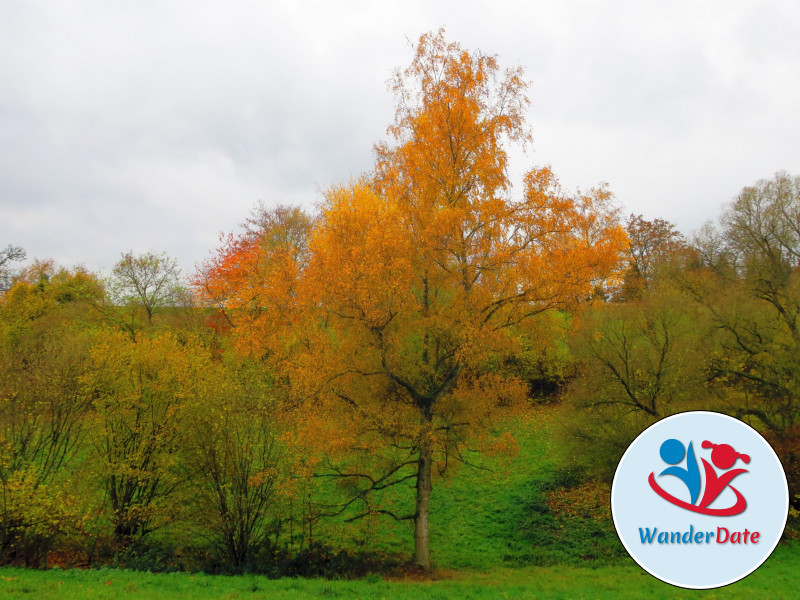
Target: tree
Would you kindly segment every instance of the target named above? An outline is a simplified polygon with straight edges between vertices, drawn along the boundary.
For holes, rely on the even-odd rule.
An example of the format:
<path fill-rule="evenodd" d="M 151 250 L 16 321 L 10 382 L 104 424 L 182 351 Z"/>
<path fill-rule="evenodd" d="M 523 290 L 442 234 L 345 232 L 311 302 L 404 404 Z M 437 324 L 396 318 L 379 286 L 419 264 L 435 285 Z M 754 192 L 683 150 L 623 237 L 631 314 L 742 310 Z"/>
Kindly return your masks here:
<path fill-rule="evenodd" d="M 169 258 L 166 253 L 156 254 L 152 252 L 136 255 L 131 251 L 123 254 L 113 268 L 108 287 L 112 302 L 123 309 L 123 325 L 134 337 L 139 328 L 138 320 L 140 313 L 144 314 L 146 326 L 152 325 L 154 316 L 161 308 L 179 306 L 187 297 L 180 282 L 180 270 L 176 259 Z"/>
<path fill-rule="evenodd" d="M 717 347 L 709 363 L 710 374 L 715 384 L 726 391 L 729 401 L 729 410 L 741 418 L 755 419 L 776 447 L 785 464 L 793 495 L 800 493 L 800 271 L 800 179 L 779 171 L 772 179 L 759 181 L 745 188 L 724 212 L 716 228 L 708 226 L 697 241 L 704 268 L 691 273 L 683 281 L 684 288 L 700 303 L 715 326 Z"/>
<path fill-rule="evenodd" d="M 784 429 L 797 421 L 800 407 L 795 401 L 800 392 L 795 383 L 800 364 L 795 360 L 800 338 L 800 179 L 779 171 L 771 180 L 760 180 L 753 186 L 746 187 L 726 210 L 719 221 L 723 244 L 717 255 L 724 254 L 731 258 L 708 266 L 725 266 L 714 270 L 717 279 L 706 278 L 690 289 L 712 314 L 722 334 L 726 357 L 715 362 L 714 370 L 718 376 L 738 379 L 757 390 L 763 404 L 768 405 L 771 399 L 777 399 L 781 407 L 765 411 L 755 408 L 748 411 L 756 416 L 769 428 L 776 431 Z"/>
<path fill-rule="evenodd" d="M 184 436 L 185 407 L 188 401 L 204 393 L 207 375 L 211 370 L 207 353 L 198 344 L 181 343 L 173 332 L 166 332 L 150 338 L 139 333 L 134 340 L 119 330 L 103 330 L 97 331 L 92 348 L 90 367 L 82 379 L 93 401 L 96 418 L 92 441 L 100 463 L 97 467 L 111 513 L 110 518 L 116 541 L 123 545 L 138 536 L 144 536 L 169 520 L 170 516 L 165 504 L 181 485 L 176 466 L 177 455 Z"/>
<path fill-rule="evenodd" d="M 254 335 L 240 336 L 236 339 L 241 349 L 250 352 L 274 346 L 277 341 L 271 338 L 276 335 L 280 336 L 291 321 L 291 314 L 297 295 L 297 282 L 308 259 L 308 236 L 314 220 L 299 208 L 280 206 L 270 210 L 259 204 L 244 225 L 245 233 L 238 237 L 232 235 L 224 236 L 218 254 L 206 262 L 194 280 L 194 290 L 207 303 L 217 308 L 224 324 L 229 328 L 240 327 Z M 261 318 L 267 312 L 271 318 Z"/>
<path fill-rule="evenodd" d="M 11 263 L 24 260 L 26 257 L 26 251 L 21 247 L 9 244 L 4 248 L 0 250 L 0 293 L 6 292 L 13 284 L 15 275 L 14 271 L 11 267 Z"/>
<path fill-rule="evenodd" d="M 601 304 L 584 314 L 572 344 L 578 367 L 576 375 L 570 383 L 566 396 L 568 404 L 575 412 L 565 422 L 564 428 L 574 452 L 581 462 L 591 465 L 591 471 L 610 480 L 617 462 L 636 435 L 657 420 L 678 412 L 696 409 L 709 401 L 706 386 L 708 344 L 703 340 L 708 338 L 712 326 L 693 302 L 669 286 L 660 285 L 636 302 Z"/>
<path fill-rule="evenodd" d="M 640 297 L 646 291 L 652 288 L 657 269 L 680 254 L 685 253 L 688 247 L 684 236 L 676 230 L 674 225 L 662 219 L 646 220 L 640 215 L 631 214 L 628 218 L 626 224 L 626 231 L 629 241 L 627 257 L 629 265 L 624 275 L 622 290 L 622 294 L 625 300 L 633 300 Z"/>
<path fill-rule="evenodd" d="M 755 185 L 744 188 L 723 215 L 721 221 L 730 248 L 743 257 L 742 265 L 745 276 L 748 272 L 763 280 L 763 275 L 784 276 L 800 264 L 800 177 L 793 177 L 784 172 L 777 172 L 771 180 L 759 180 Z"/>
<path fill-rule="evenodd" d="M 277 508 L 281 488 L 286 478 L 282 471 L 283 461 L 274 415 L 275 403 L 269 396 L 265 385 L 261 385 L 259 368 L 245 365 L 214 364 L 205 375 L 215 384 L 206 394 L 196 396 L 189 402 L 186 426 L 188 431 L 180 461 L 185 470 L 191 493 L 190 505 L 193 523 L 200 526 L 201 535 L 208 536 L 232 568 L 241 569 L 252 565 L 259 551 L 270 550 L 270 537 L 277 533 L 280 513 Z"/>
<path fill-rule="evenodd" d="M 230 282 L 227 309 L 247 312 L 247 326 L 237 325 L 236 332 L 264 356 L 285 357 L 274 363 L 290 382 L 298 407 L 297 436 L 324 450 L 317 474 L 347 484 L 354 495 L 338 510 L 362 507 L 351 518 L 380 513 L 414 521 L 414 563 L 429 569 L 429 503 L 434 474 L 443 472 L 472 448 L 490 448 L 493 422 L 505 407 L 519 405 L 527 395 L 525 383 L 503 371 L 503 358 L 516 349 L 515 327 L 537 314 L 586 302 L 616 267 L 626 239 L 604 186 L 572 197 L 564 193 L 549 168 L 533 169 L 526 177 L 521 199 L 511 200 L 504 140 L 523 142 L 529 139 L 524 112 L 527 102 L 521 69 L 500 72 L 495 57 L 464 51 L 458 44 L 446 42 L 442 32 L 421 36 L 412 65 L 393 79 L 398 105 L 395 123 L 388 129 L 395 143 L 376 146 L 377 164 L 373 175 L 329 191 L 308 238 L 307 252 L 296 259 L 246 236 L 226 246 L 218 263 L 204 279 Z M 414 508 L 405 514 L 371 504 L 372 493 L 406 481 L 414 484 Z M 266 278 L 252 265 L 268 265 Z"/>
<path fill-rule="evenodd" d="M 88 307 L 102 292 L 100 281 L 81 269 L 55 269 L 51 264 L 39 262 L 25 272 L 9 291 L 0 298 L 0 564 L 13 559 L 34 566 L 42 561 L 54 539 L 65 532 L 78 530 L 81 519 L 74 478 L 67 475 L 84 446 L 92 401 L 79 384 L 88 367 L 89 336 L 87 331 L 92 314 Z"/>

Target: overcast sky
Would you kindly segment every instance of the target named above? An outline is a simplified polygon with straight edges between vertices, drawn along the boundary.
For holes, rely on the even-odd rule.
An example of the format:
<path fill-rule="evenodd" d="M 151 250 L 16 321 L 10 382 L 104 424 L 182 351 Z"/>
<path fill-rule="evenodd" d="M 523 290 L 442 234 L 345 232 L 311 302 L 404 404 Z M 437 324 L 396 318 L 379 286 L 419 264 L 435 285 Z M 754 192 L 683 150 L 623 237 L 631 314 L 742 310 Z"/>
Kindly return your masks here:
<path fill-rule="evenodd" d="M 165 252 L 178 259 L 186 274 L 216 246 L 219 232 L 236 230 L 255 204 L 299 203 L 313 208 L 326 188 L 371 168 L 373 143 L 382 140 L 393 117 L 393 97 L 385 85 L 393 70 L 411 62 L 411 46 L 421 33 L 446 27 L 447 37 L 471 49 L 499 55 L 501 66 L 523 66 L 529 79 L 534 143 L 525 156 L 515 156 L 511 172 L 517 183 L 529 166 L 551 164 L 567 189 L 607 182 L 625 212 L 673 221 L 687 234 L 718 213 L 743 187 L 783 169 L 800 176 L 800 3 L 791 1 L 667 1 L 383 2 L 354 1 L 274 2 L 0 0 L 0 245 L 21 244 L 30 256 L 107 272 L 124 250 Z"/>

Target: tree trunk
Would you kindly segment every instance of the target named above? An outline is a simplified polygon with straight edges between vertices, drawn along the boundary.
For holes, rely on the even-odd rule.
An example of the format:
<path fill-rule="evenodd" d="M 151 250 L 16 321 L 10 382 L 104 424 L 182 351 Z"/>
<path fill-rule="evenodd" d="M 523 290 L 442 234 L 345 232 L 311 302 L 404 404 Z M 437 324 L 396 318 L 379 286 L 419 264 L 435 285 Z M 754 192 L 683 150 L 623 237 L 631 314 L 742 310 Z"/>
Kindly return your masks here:
<path fill-rule="evenodd" d="M 429 544 L 429 500 L 432 487 L 431 473 L 432 469 L 432 454 L 429 440 L 425 440 L 420 447 L 416 485 L 416 503 L 414 541 L 415 543 L 414 564 L 428 571 L 431 567 Z"/>

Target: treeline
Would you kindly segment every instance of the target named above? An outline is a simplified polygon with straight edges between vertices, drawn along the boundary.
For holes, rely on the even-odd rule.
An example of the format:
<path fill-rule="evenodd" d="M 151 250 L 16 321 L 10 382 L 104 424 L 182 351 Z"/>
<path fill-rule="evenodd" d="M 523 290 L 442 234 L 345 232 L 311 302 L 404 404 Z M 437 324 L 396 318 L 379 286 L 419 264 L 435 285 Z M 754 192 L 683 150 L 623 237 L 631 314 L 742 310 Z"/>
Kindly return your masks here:
<path fill-rule="evenodd" d="M 353 448 L 316 459 L 295 433 L 297 404 L 268 358 L 237 352 L 233 322 L 246 316 L 194 305 L 173 260 L 163 255 L 126 253 L 108 278 L 39 261 L 9 276 L 15 281 L 0 299 L 0 481 L 0 561 L 41 566 L 50 552 L 81 565 L 120 560 L 144 548 L 154 532 L 168 531 L 196 552 L 181 563 L 199 568 L 270 570 L 279 564 L 303 573 L 298 556 L 309 557 L 315 523 L 354 501 L 376 513 L 389 509 L 366 499 L 377 485 L 365 486 L 351 466 L 369 470 L 373 449 Z M 573 312 L 544 313 L 533 320 L 539 345 L 521 345 L 503 360 L 519 380 L 527 382 L 529 402 L 565 402 L 570 408 L 562 433 L 577 462 L 601 481 L 609 481 L 619 457 L 633 437 L 655 420 L 688 409 L 718 410 L 750 422 L 773 444 L 787 470 L 793 507 L 798 508 L 798 389 L 800 378 L 798 259 L 800 255 L 800 178 L 780 173 L 743 190 L 718 220 L 688 240 L 669 223 L 631 215 L 624 224 L 629 241 L 617 279 Z M 259 236 L 274 232 L 275 218 L 286 212 L 261 210 L 250 226 Z M 336 494 L 319 491 L 320 475 L 342 475 Z M 169 563 L 169 557 L 150 558 L 147 566 Z M 396 472 L 413 476 L 417 464 Z M 354 441 L 332 432 L 332 440 Z"/>
<path fill-rule="evenodd" d="M 0 511 L 0 562 L 39 565 L 53 549 L 73 553 L 77 563 L 105 562 L 155 531 L 179 522 L 189 527 L 185 530 L 207 539 L 222 561 L 238 568 L 275 534 L 279 498 L 286 496 L 283 451 L 276 438 L 274 406 L 267 391 L 271 385 L 268 375 L 222 354 L 204 325 L 205 312 L 186 305 L 174 261 L 152 254 L 135 257 L 128 253 L 115 267 L 113 276 L 105 281 L 80 269 L 69 270 L 38 262 L 23 270 L 0 304 L 0 480 L 3 484 Z"/>
<path fill-rule="evenodd" d="M 798 400 L 800 392 L 800 320 L 800 178 L 781 172 L 744 189 L 714 224 L 705 224 L 689 243 L 663 222 L 629 221 L 630 254 L 619 300 L 593 307 L 582 317 L 572 344 L 579 367 L 568 395 L 587 420 L 578 430 L 583 439 L 592 441 L 590 453 L 619 457 L 625 444 L 642 428 L 657 419 L 683 410 L 706 409 L 727 413 L 749 422 L 770 441 L 782 460 L 789 482 L 792 505 L 798 508 L 800 488 L 798 465 Z M 604 463 L 606 472 L 614 461 Z"/>

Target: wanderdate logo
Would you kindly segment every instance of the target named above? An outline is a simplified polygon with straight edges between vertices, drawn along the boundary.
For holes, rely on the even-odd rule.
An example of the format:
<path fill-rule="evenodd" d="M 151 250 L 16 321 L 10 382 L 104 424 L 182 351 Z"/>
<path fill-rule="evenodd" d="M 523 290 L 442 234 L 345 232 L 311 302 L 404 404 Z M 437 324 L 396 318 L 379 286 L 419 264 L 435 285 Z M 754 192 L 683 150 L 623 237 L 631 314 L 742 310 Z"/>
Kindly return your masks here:
<path fill-rule="evenodd" d="M 710 455 L 711 462 L 701 457 L 703 469 L 701 474 L 692 441 L 688 445 L 688 450 L 680 440 L 672 438 L 662 442 L 660 449 L 660 455 L 664 462 L 671 465 L 660 473 L 658 477 L 669 476 L 677 477 L 686 487 L 689 494 L 689 503 L 666 492 L 656 481 L 655 473 L 651 472 L 648 478 L 649 485 L 657 494 L 670 503 L 690 511 L 708 515 L 721 516 L 731 516 L 741 514 L 747 507 L 746 498 L 732 484 L 733 479 L 749 471 L 743 468 L 730 469 L 739 459 L 746 464 L 750 462 L 749 455 L 737 452 L 730 444 L 715 444 L 705 439 L 700 446 L 704 449 L 712 449 Z M 710 507 L 725 489 L 729 489 L 735 494 L 736 502 L 731 506 L 714 508 Z M 701 497 L 701 489 L 705 490 Z M 678 465 L 685 462 L 685 466 Z"/>
<path fill-rule="evenodd" d="M 613 482 L 611 504 L 614 523 L 621 541 L 634 560 L 649 573 L 672 585 L 696 589 L 721 587 L 743 578 L 757 568 L 768 558 L 780 539 L 788 516 L 788 489 L 782 466 L 776 454 L 759 433 L 742 421 L 718 413 L 698 411 L 674 415 L 655 423 L 636 438 L 620 460 Z"/>

